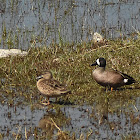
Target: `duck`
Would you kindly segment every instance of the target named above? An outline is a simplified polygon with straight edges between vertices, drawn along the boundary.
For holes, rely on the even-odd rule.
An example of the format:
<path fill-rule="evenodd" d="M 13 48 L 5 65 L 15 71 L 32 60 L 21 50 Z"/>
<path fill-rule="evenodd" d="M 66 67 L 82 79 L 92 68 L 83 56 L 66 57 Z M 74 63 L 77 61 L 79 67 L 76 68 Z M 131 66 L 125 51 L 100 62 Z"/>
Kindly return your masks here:
<path fill-rule="evenodd" d="M 99 67 L 92 71 L 92 76 L 95 81 L 100 85 L 105 87 L 109 87 L 111 90 L 112 91 L 114 90 L 112 89 L 117 89 L 117 88 L 125 85 L 129 85 L 136 82 L 135 79 L 128 75 L 119 71 L 115 70 L 107 70 L 105 69 L 106 65 L 106 60 L 103 58 L 101 57 L 95 60 L 97 61 L 92 64 L 91 65 L 91 66 L 95 66 L 98 65 Z"/>
<path fill-rule="evenodd" d="M 53 76 L 51 72 L 50 71 L 46 71 L 45 73 L 40 76 L 37 77 L 38 80 L 36 86 L 37 84 L 37 87 L 41 94 L 47 97 L 48 101 L 47 103 L 42 103 L 45 105 L 50 105 L 49 97 L 50 98 L 57 98 L 57 97 L 66 95 L 70 93 L 71 93 L 71 91 L 66 89 L 66 87 L 64 85 L 60 84 L 60 82 L 54 79 L 53 80 Z"/>

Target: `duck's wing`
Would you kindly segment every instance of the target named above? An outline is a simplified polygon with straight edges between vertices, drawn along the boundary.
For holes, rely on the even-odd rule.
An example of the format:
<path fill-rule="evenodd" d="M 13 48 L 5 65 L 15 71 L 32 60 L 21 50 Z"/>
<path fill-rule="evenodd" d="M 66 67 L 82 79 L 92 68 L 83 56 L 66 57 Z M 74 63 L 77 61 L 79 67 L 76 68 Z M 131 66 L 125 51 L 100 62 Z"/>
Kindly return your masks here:
<path fill-rule="evenodd" d="M 120 72 L 120 73 L 125 80 L 126 78 L 127 83 L 126 81 L 126 85 L 129 85 L 136 82 L 134 78 L 124 73 Z"/>
<path fill-rule="evenodd" d="M 71 91 L 66 89 L 64 85 L 63 87 L 62 83 L 61 85 L 59 81 L 52 79 L 48 81 L 48 86 L 51 90 L 51 94 L 54 96 L 57 96 L 69 93 L 71 93 Z"/>
<path fill-rule="evenodd" d="M 55 89 L 60 88 L 64 89 L 66 87 L 63 85 L 58 81 L 54 79 L 52 79 L 48 81 L 49 85 L 50 86 Z"/>
<path fill-rule="evenodd" d="M 124 78 L 122 79 L 126 79 L 126 80 L 125 84 L 128 85 L 129 85 L 136 82 L 134 78 L 126 74 L 116 70 L 114 71 L 119 74 Z"/>

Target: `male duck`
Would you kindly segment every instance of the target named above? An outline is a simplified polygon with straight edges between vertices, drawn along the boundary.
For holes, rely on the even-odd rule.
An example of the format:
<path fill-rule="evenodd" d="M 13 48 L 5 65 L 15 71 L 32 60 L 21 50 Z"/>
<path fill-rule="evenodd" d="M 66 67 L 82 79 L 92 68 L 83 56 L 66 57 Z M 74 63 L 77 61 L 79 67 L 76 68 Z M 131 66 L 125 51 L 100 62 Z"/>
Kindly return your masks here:
<path fill-rule="evenodd" d="M 56 98 L 60 96 L 67 95 L 68 93 L 72 93 L 68 90 L 66 90 L 64 86 L 60 84 L 57 80 L 54 80 L 51 72 L 50 71 L 46 71 L 48 72 L 44 72 L 46 73 L 36 78 L 40 80 L 37 81 L 37 87 L 40 92 L 48 98 L 48 103 L 44 105 L 48 105 L 50 104 L 49 99 L 50 98 L 56 97 Z"/>
<path fill-rule="evenodd" d="M 102 86 L 106 87 L 110 87 L 112 92 L 113 88 L 116 89 L 118 87 L 125 85 L 129 85 L 136 82 L 135 81 L 132 77 L 131 77 L 126 74 L 124 74 L 124 73 L 113 70 L 105 70 L 106 62 L 107 61 L 103 58 L 98 58 L 95 63 L 94 62 L 91 66 L 99 65 L 98 66 L 100 67 L 96 69 L 92 72 L 92 75 L 96 82 Z"/>

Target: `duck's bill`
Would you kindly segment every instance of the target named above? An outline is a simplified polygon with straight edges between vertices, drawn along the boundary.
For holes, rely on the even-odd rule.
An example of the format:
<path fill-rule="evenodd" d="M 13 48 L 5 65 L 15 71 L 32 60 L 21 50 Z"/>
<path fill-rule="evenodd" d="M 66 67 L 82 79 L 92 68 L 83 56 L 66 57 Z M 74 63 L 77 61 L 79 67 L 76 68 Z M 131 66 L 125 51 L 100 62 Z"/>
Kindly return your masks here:
<path fill-rule="evenodd" d="M 38 80 L 42 78 L 42 74 L 41 76 L 36 77 L 37 81 Z"/>
<path fill-rule="evenodd" d="M 97 62 L 96 62 L 92 64 L 90 65 L 92 66 L 96 66 L 97 64 Z"/>

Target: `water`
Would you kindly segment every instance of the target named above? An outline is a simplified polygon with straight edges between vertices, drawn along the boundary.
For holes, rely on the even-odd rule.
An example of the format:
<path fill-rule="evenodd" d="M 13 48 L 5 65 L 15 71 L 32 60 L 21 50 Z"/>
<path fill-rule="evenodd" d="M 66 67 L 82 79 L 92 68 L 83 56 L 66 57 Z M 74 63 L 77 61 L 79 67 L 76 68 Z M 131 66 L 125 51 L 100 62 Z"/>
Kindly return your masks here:
<path fill-rule="evenodd" d="M 140 100 L 139 96 L 136 100 L 135 104 L 130 104 L 129 107 L 122 107 L 114 113 L 109 112 L 109 107 L 106 112 L 107 104 L 98 104 L 78 106 L 79 105 L 71 105 L 59 106 L 59 108 L 52 108 L 47 111 L 49 107 L 44 107 L 37 104 L 33 104 L 34 108 L 32 110 L 30 105 L 26 105 L 20 101 L 17 100 L 13 106 L 8 105 L 5 103 L 0 105 L 1 110 L 0 115 L 1 120 L 0 123 L 0 131 L 4 139 L 10 139 L 10 138 L 14 139 L 18 135 L 20 135 L 20 138 L 25 139 L 25 133 L 29 139 L 36 139 L 36 129 L 39 131 L 38 136 L 44 136 L 44 132 L 46 132 L 45 137 L 49 138 L 49 136 L 56 139 L 56 136 L 54 136 L 58 130 L 54 125 L 51 120 L 51 118 L 62 131 L 70 131 L 71 135 L 75 132 L 77 139 L 82 133 L 86 137 L 87 133 L 91 133 L 89 140 L 96 139 L 120 139 L 126 136 L 131 135 L 135 137 L 140 137 L 140 115 L 139 117 L 140 111 Z"/>
<path fill-rule="evenodd" d="M 75 42 L 88 41 L 92 39 L 92 35 L 94 32 L 98 32 L 103 35 L 107 38 L 126 37 L 130 37 L 131 34 L 135 38 L 135 33 L 140 30 L 139 19 L 140 21 L 140 12 L 139 10 L 140 4 L 139 0 L 133 0 L 121 1 L 109 0 L 105 1 L 101 0 L 81 0 L 75 1 L 55 0 L 51 1 L 47 0 L 37 1 L 33 0 L 33 1 L 24 0 L 20 1 L 21 0 L 11 1 L 5 0 L 0 5 L 0 33 L 1 31 L 0 38 L 1 48 L 16 48 L 27 49 L 30 47 L 36 47 L 41 46 L 48 45 L 52 43 L 59 43 L 61 39 L 64 42 L 70 43 Z"/>

